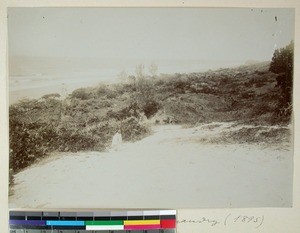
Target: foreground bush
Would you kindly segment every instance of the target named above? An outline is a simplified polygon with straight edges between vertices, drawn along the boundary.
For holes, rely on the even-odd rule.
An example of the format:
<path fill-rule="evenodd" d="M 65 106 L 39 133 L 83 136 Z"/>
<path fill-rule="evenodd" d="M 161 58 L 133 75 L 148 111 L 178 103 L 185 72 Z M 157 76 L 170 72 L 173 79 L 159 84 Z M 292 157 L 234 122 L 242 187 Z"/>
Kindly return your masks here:
<path fill-rule="evenodd" d="M 11 173 L 15 173 L 28 166 L 37 160 L 55 151 L 64 152 L 72 152 L 92 150 L 103 151 L 110 146 L 113 135 L 121 128 L 124 141 L 135 141 L 144 137 L 149 131 L 147 127 L 140 123 L 141 116 L 141 112 L 136 103 L 132 103 L 127 106 L 117 111 L 112 111 L 107 107 L 103 108 L 103 101 L 106 103 L 106 99 L 102 101 L 90 100 L 83 99 L 79 100 L 77 95 L 72 103 L 66 104 L 61 101 L 52 99 L 51 94 L 50 98 L 43 98 L 39 100 L 27 100 L 14 105 L 10 106 L 9 129 L 10 153 L 10 165 Z M 87 93 L 86 90 L 79 89 L 79 91 L 73 93 Z"/>

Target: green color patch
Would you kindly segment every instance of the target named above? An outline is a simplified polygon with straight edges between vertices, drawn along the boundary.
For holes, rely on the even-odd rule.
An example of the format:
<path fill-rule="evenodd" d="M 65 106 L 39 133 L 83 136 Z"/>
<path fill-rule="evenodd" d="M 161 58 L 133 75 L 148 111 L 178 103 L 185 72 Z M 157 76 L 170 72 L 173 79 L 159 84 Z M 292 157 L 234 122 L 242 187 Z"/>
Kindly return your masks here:
<path fill-rule="evenodd" d="M 113 220 L 109 221 L 85 221 L 85 225 L 123 225 L 123 221 L 121 220 Z"/>

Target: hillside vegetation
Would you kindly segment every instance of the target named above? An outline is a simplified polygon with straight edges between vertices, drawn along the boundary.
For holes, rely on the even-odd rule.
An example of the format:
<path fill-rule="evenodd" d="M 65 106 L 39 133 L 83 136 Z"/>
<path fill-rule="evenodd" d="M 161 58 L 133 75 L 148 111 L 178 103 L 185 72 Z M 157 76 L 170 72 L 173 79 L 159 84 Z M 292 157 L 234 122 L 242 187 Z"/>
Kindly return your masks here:
<path fill-rule="evenodd" d="M 136 76 L 129 76 L 126 82 L 117 84 L 107 85 L 102 84 L 96 87 L 82 88 L 75 90 L 66 99 L 61 99 L 59 94 L 50 94 L 37 99 L 26 99 L 10 106 L 9 112 L 10 134 L 10 164 L 11 180 L 14 173 L 26 167 L 34 161 L 54 151 L 66 152 L 73 151 L 92 150 L 103 151 L 109 148 L 112 137 L 120 128 L 124 141 L 134 141 L 139 140 L 151 133 L 151 125 L 169 123 L 193 126 L 203 123 L 218 122 L 232 122 L 262 126 L 279 125 L 288 125 L 291 120 L 291 102 L 283 103 L 283 92 L 287 87 L 282 88 L 282 71 L 276 73 L 270 69 L 270 61 L 257 64 L 228 69 L 222 69 L 200 73 L 151 76 L 146 76 L 141 73 Z M 234 142 L 240 142 L 239 134 L 226 135 L 227 141 Z M 248 142 L 246 137 L 252 129 L 243 129 L 243 142 Z M 264 141 L 275 136 L 271 133 L 263 136 Z M 276 132 L 276 137 L 280 139 L 280 132 Z M 290 132 L 282 132 L 286 135 Z"/>

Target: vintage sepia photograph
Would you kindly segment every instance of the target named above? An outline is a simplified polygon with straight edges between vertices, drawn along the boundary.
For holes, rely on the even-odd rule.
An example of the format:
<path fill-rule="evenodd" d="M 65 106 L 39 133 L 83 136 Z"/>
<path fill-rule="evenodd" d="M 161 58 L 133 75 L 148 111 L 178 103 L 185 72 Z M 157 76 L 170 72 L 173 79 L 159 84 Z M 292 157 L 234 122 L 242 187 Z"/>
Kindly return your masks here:
<path fill-rule="evenodd" d="M 175 209 L 214 208 L 293 207 L 293 134 L 293 87 L 295 10 L 287 8 L 208 8 L 194 7 L 136 8 L 25 7 L 9 7 L 8 12 L 9 117 L 9 207 L 37 209 L 48 208 L 171 208 Z"/>

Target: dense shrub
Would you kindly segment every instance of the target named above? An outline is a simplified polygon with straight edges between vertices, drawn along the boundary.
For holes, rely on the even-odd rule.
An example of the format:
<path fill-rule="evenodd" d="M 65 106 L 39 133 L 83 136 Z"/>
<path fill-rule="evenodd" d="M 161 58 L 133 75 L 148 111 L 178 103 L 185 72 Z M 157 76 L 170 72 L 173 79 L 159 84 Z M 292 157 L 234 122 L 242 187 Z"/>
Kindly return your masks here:
<path fill-rule="evenodd" d="M 149 133 L 149 129 L 138 121 L 140 120 L 134 117 L 130 117 L 121 122 L 122 123 L 121 130 L 124 141 L 135 141 L 139 140 Z"/>
<path fill-rule="evenodd" d="M 72 92 L 71 96 L 74 98 L 81 99 L 81 100 L 85 100 L 89 99 L 93 97 L 93 94 L 90 89 L 84 88 L 79 88 L 81 89 L 77 89 Z"/>
<path fill-rule="evenodd" d="M 67 151 L 75 152 L 84 150 L 88 150 L 95 149 L 93 148 L 97 145 L 97 141 L 96 138 L 92 135 L 88 133 L 85 133 L 81 131 L 73 129 L 62 127 L 60 127 L 58 133 L 57 131 L 58 136 L 56 141 L 53 142 L 54 144 L 55 149 L 62 152 L 69 152 Z"/>
<path fill-rule="evenodd" d="M 159 103 L 154 100 L 150 100 L 148 101 L 143 105 L 142 109 L 146 117 L 149 118 L 156 114 L 158 112 L 160 105 L 159 107 Z"/>
<path fill-rule="evenodd" d="M 108 91 L 109 91 L 107 86 L 103 84 L 102 84 L 97 87 L 95 93 L 96 91 L 97 96 L 100 96 L 98 97 L 102 96 L 106 96 Z"/>
<path fill-rule="evenodd" d="M 35 123 L 23 124 L 10 120 L 10 166 L 14 172 L 26 167 L 37 159 L 44 157 L 48 153 L 54 151 L 71 151 L 75 152 L 77 151 L 94 149 L 97 144 L 98 146 L 98 140 L 92 135 L 83 133 L 73 128 L 60 127 L 55 129 L 51 126 L 44 123 Z"/>
<path fill-rule="evenodd" d="M 123 108 L 119 110 L 109 110 L 107 113 L 108 118 L 114 118 L 120 121 L 132 116 L 137 118 L 141 116 L 140 114 L 140 110 L 138 104 L 135 102 L 134 102 L 130 104 L 130 105 Z"/>
<path fill-rule="evenodd" d="M 86 89 L 82 88 L 74 91 L 68 98 L 63 101 L 57 99 L 59 96 L 55 94 L 49 94 L 37 100 L 25 100 L 10 106 L 10 130 L 9 134 L 10 146 L 10 164 L 11 172 L 10 177 L 14 178 L 12 174 L 28 166 L 38 159 L 42 158 L 51 152 L 56 151 L 66 152 L 70 151 L 74 152 L 84 150 L 98 150 L 103 151 L 110 145 L 112 137 L 118 129 L 122 126 L 124 136 L 124 140 L 133 141 L 140 139 L 148 132 L 147 127 L 143 126 L 139 121 L 142 111 L 136 102 L 127 103 L 124 98 L 129 100 L 130 96 L 122 98 L 111 99 L 112 93 L 116 94 L 116 90 L 101 85 L 98 89 Z M 117 109 L 116 104 L 119 106 Z"/>
<path fill-rule="evenodd" d="M 173 86 L 174 88 L 177 93 L 185 93 L 185 90 L 189 88 L 189 87 L 188 83 L 183 80 L 178 79 L 180 80 L 175 80 L 173 84 Z"/>
<path fill-rule="evenodd" d="M 288 107 L 291 105 L 292 101 L 293 78 L 293 72 L 294 50 L 294 45 L 293 41 L 284 48 L 279 49 L 275 50 L 272 59 L 269 70 L 277 74 L 278 74 L 277 79 L 277 86 L 279 89 L 279 94 L 280 96 L 278 104 L 278 110 L 277 114 L 285 114 L 286 117 L 291 115 L 292 108 Z"/>
<path fill-rule="evenodd" d="M 271 104 L 273 103 L 266 102 L 260 101 L 262 102 L 257 103 L 253 109 L 252 112 L 252 117 L 257 117 L 264 114 L 271 112 L 271 113 L 275 111 L 275 109 L 274 105 Z"/>
<path fill-rule="evenodd" d="M 11 170 L 14 172 L 24 168 L 29 165 L 38 158 L 42 157 L 46 154 L 47 150 L 44 146 L 45 141 L 42 139 L 46 136 L 44 130 L 47 126 L 35 123 L 29 124 L 23 124 L 19 122 L 13 121 L 15 120 L 10 120 L 9 138 L 10 140 L 10 157 L 9 162 Z"/>

